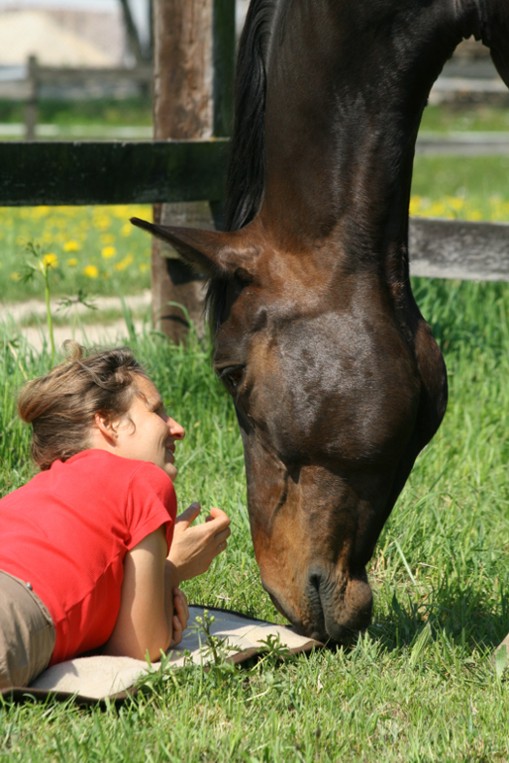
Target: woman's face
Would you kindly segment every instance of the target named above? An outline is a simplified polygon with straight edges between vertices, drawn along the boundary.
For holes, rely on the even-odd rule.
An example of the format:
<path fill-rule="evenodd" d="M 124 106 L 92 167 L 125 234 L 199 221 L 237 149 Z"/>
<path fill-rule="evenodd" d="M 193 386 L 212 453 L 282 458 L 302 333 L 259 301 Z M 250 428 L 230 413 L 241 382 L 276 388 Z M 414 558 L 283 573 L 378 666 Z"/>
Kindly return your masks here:
<path fill-rule="evenodd" d="M 153 382 L 143 376 L 139 375 L 134 382 L 136 389 L 132 402 L 127 412 L 115 425 L 117 438 L 115 451 L 119 456 L 151 462 L 161 467 L 174 480 L 177 472 L 174 462 L 175 441 L 183 438 L 185 434 L 183 427 L 167 415 L 161 396 Z"/>

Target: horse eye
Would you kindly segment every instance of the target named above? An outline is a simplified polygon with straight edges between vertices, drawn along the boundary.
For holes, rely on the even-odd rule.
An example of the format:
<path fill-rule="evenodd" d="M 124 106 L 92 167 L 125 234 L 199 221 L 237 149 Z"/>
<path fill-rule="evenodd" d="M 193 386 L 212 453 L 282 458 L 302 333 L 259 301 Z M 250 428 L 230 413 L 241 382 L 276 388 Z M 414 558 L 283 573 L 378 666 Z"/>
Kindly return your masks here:
<path fill-rule="evenodd" d="M 237 366 L 232 366 L 226 367 L 220 370 L 219 375 L 222 382 L 229 388 L 235 390 L 241 383 L 244 376 L 245 367 L 241 365 Z"/>

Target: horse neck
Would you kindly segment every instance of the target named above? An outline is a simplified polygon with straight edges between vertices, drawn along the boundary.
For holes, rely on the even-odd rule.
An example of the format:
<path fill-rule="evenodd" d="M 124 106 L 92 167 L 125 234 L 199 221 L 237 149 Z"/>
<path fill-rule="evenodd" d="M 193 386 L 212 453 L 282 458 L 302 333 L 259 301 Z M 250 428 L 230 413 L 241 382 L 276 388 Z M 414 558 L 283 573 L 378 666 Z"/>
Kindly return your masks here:
<path fill-rule="evenodd" d="M 356 258 L 357 263 L 406 246 L 409 200 L 414 152 L 419 123 L 432 85 L 461 38 L 475 31 L 475 12 L 457 13 L 458 2 L 427 3 L 392 0 L 375 4 L 370 0 L 347 1 L 315 0 L 311 2 L 281 2 L 279 8 L 291 8 L 289 14 L 276 13 L 267 62 L 267 81 L 265 126 L 266 178 L 261 217 L 266 227 L 276 228 L 282 247 L 292 240 L 311 245 L 318 240 L 340 241 L 343 250 Z"/>

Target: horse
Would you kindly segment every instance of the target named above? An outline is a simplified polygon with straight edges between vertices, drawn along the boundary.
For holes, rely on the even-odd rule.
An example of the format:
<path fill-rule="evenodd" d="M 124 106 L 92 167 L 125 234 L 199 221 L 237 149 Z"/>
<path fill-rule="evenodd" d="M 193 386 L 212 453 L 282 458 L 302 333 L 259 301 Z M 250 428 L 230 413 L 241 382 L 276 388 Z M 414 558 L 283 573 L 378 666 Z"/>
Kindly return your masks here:
<path fill-rule="evenodd" d="M 233 399 L 244 448 L 250 529 L 262 583 L 278 610 L 303 634 L 331 643 L 348 643 L 371 622 L 373 599 L 366 569 L 382 529 L 422 448 L 432 439 L 444 416 L 447 400 L 446 368 L 440 351 L 414 299 L 409 278 L 408 226 L 413 157 L 420 122 L 432 85 L 462 38 L 473 36 L 488 46 L 501 78 L 509 85 L 509 3 L 501 0 L 251 0 L 240 42 L 235 85 L 236 103 L 227 194 L 225 231 L 209 231 L 156 225 L 134 218 L 132 222 L 171 244 L 185 260 L 208 278 L 208 306 L 212 331 L 214 369 Z"/>

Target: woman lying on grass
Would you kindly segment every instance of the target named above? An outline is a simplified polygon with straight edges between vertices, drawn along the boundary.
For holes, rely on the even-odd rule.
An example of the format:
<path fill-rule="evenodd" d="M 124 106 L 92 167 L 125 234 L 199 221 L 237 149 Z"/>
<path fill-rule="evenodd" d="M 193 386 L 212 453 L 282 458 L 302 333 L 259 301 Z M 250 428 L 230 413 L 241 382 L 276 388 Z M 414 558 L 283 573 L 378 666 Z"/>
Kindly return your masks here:
<path fill-rule="evenodd" d="M 191 527 L 201 508 L 194 503 L 176 520 L 175 473 L 174 458 L 175 442 L 184 437 L 184 429 L 166 413 L 159 392 L 128 349 L 115 349 L 84 356 L 79 345 L 73 345 L 73 355 L 46 375 L 27 383 L 21 391 L 17 405 L 21 418 L 33 426 L 32 455 L 41 471 L 26 484 L 0 500 L 0 688 L 27 685 L 48 666 L 91 651 L 158 661 L 162 652 L 180 641 L 188 619 L 187 603 L 179 583 L 207 571 L 213 559 L 226 548 L 230 521 L 224 511 L 213 507 L 205 523 Z"/>

